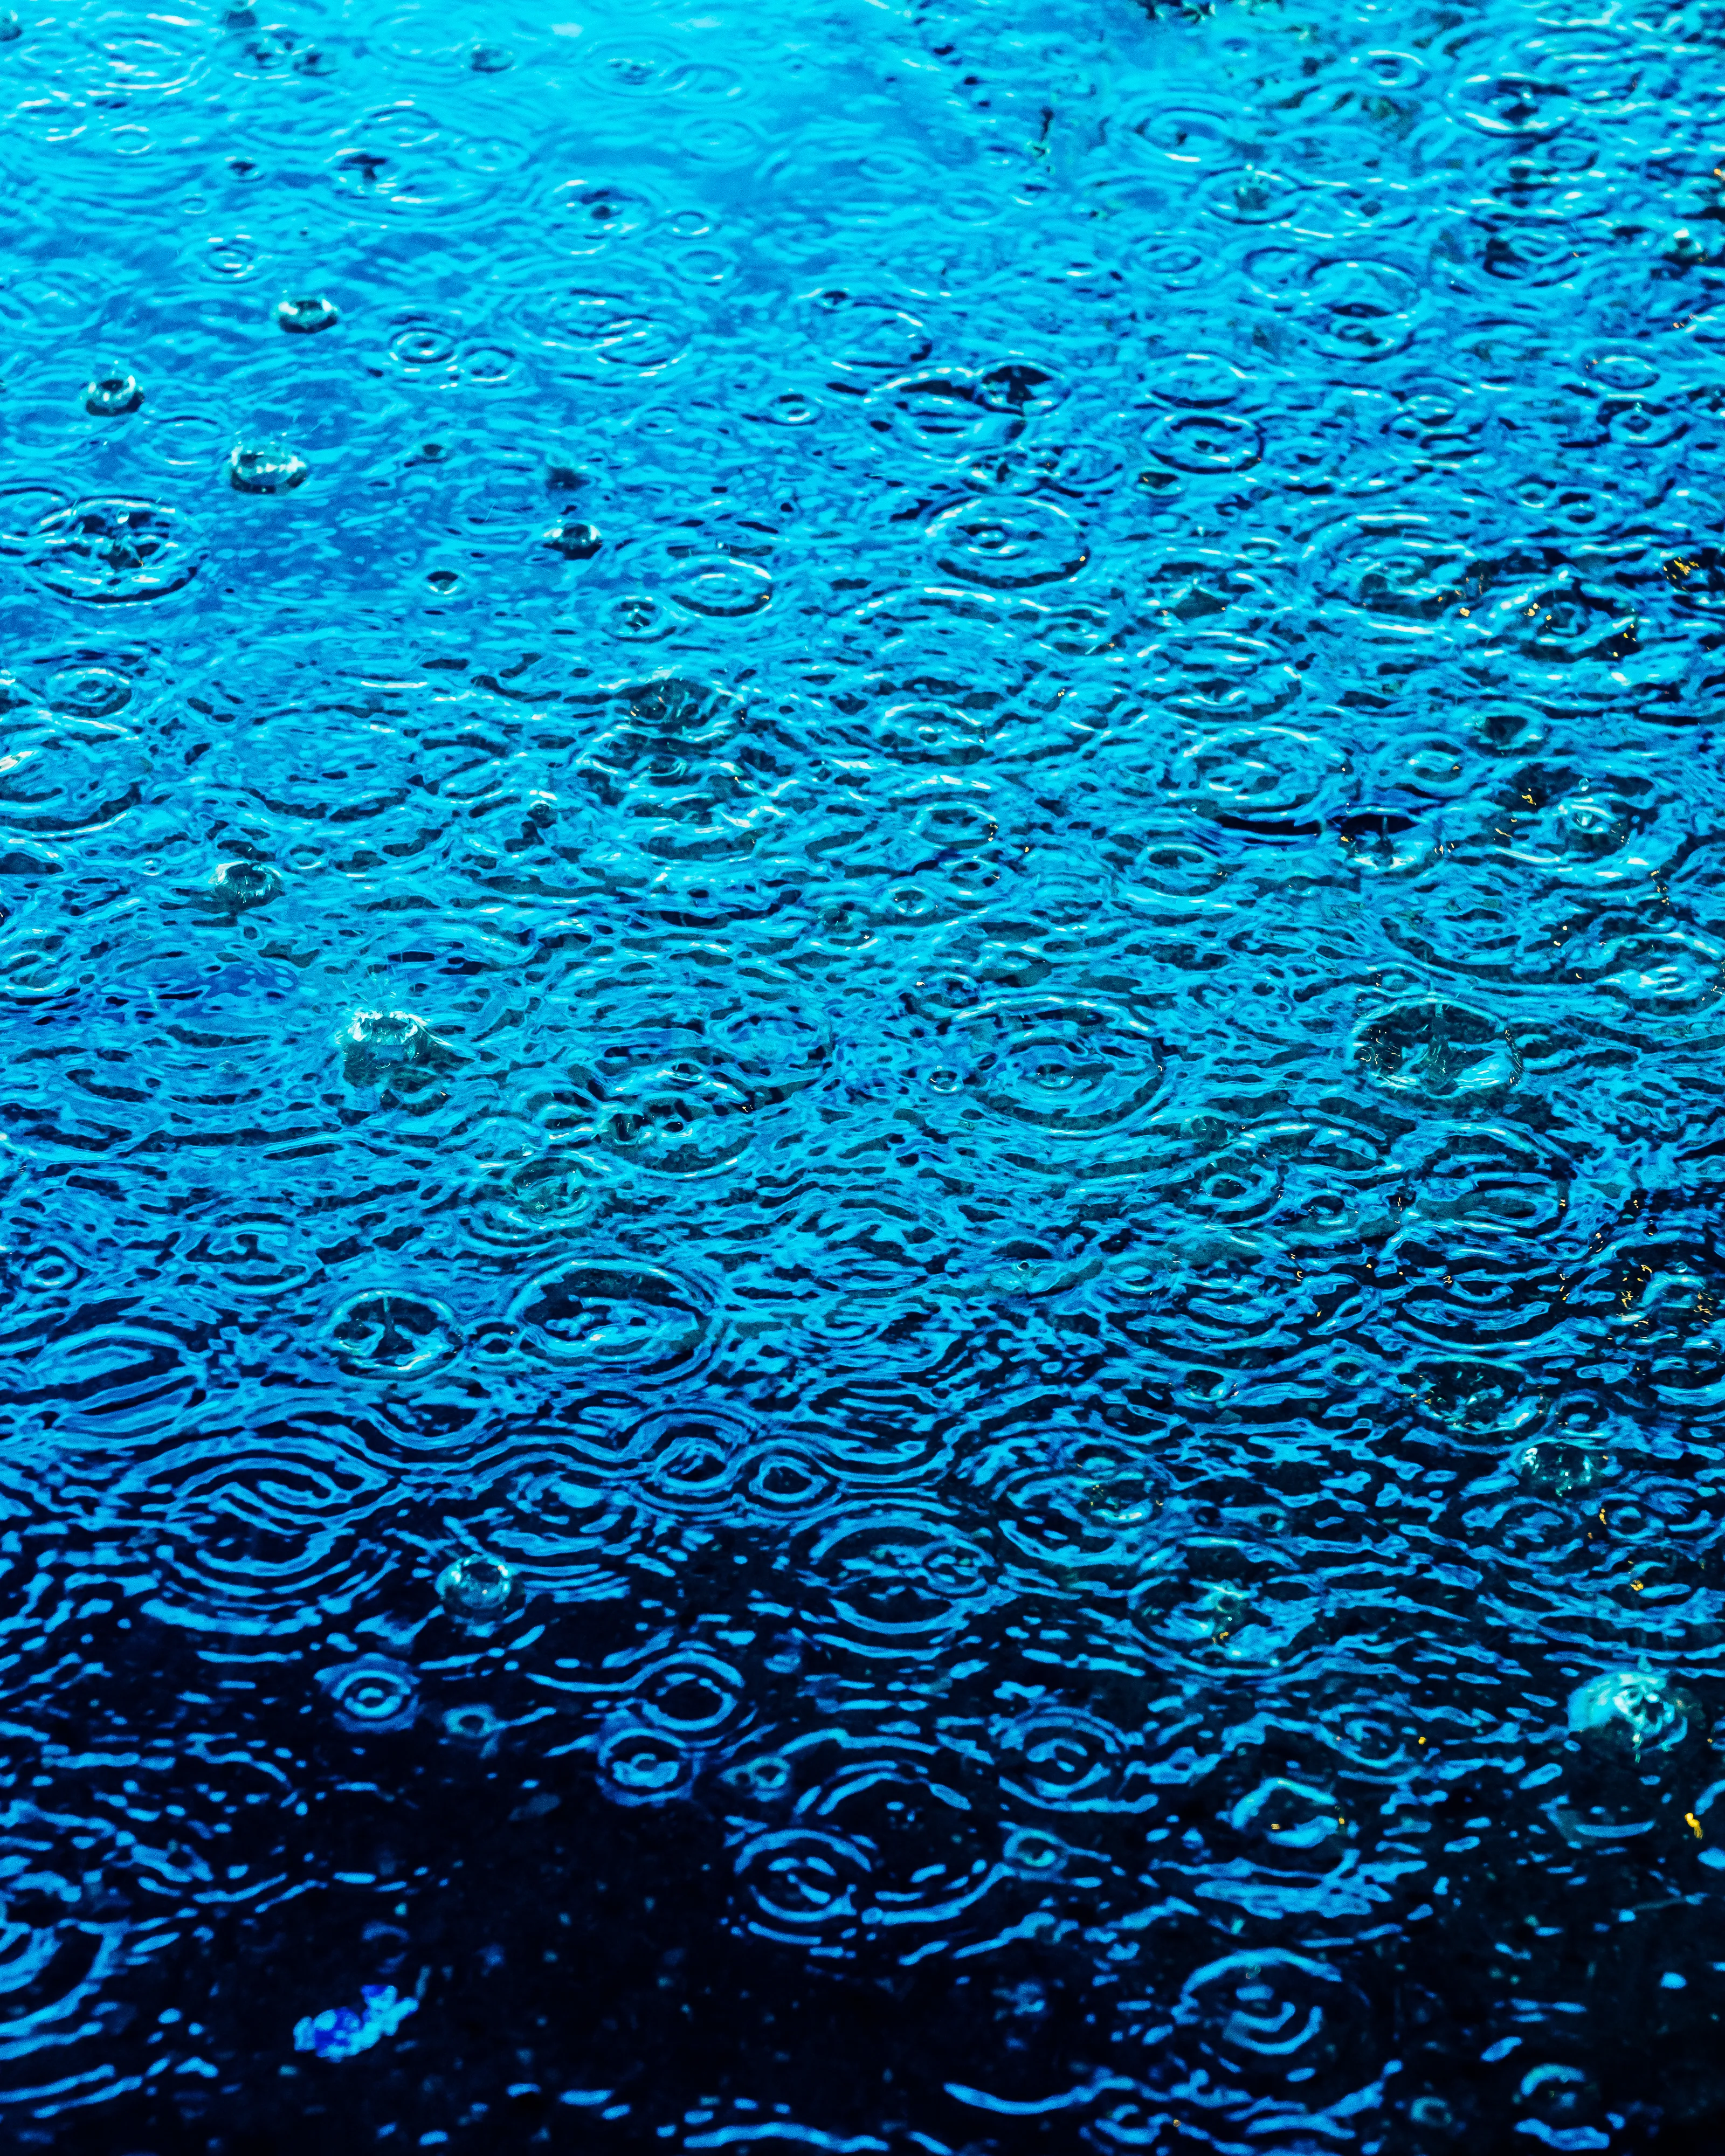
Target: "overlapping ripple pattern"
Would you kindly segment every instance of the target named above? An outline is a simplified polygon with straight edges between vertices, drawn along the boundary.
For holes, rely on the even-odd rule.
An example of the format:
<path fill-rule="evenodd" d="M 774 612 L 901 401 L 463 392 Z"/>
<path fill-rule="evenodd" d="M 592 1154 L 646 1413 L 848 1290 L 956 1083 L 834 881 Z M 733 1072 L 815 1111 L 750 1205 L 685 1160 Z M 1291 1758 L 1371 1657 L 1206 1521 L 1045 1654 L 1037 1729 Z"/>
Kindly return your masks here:
<path fill-rule="evenodd" d="M 121 2156 L 414 2148 L 1311 2156 L 1717 2151 L 1725 2136 L 1725 8 L 1709 0 L 804 1 L 105 9 L 0 17 L 0 2143 Z"/>

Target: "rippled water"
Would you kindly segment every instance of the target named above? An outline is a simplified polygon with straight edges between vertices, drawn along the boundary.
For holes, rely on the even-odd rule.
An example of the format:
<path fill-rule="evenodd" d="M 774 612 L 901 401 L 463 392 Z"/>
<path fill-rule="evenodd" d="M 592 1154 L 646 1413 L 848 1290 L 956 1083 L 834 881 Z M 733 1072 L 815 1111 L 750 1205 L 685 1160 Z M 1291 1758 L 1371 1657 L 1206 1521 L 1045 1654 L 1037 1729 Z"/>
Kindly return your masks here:
<path fill-rule="evenodd" d="M 0 22 L 1 1003 L 6 1444 L 0 1473 L 0 2141 L 137 2156 L 409 2148 L 999 2153 L 1716 2151 L 1724 2136 L 1725 1328 L 1720 1241 L 1725 449 L 1725 9 L 1711 0 L 1218 0 L 1214 8 L 986 0 L 505 13 L 497 6 L 100 12 Z"/>

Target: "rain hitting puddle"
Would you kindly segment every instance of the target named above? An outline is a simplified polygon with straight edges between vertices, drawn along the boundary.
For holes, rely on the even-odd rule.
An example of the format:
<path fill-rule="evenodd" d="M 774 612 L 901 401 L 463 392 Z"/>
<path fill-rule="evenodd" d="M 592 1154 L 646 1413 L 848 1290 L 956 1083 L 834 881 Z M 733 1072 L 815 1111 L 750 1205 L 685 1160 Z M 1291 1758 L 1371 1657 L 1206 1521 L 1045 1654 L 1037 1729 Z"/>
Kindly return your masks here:
<path fill-rule="evenodd" d="M 0 2148 L 80 2156 L 653 2150 L 898 2156 L 1714 2156 L 1725 2144 L 1725 860 L 1723 8 L 1709 0 L 901 0 L 547 8 L 351 5 L 101 11 L 0 15 Z"/>

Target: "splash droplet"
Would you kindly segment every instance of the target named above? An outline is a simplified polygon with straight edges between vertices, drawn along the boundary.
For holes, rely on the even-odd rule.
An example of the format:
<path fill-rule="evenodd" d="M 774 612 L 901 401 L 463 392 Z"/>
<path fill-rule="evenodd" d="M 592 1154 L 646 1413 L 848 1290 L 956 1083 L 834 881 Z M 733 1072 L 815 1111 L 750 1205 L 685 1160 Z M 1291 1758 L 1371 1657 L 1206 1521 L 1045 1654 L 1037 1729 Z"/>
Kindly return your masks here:
<path fill-rule="evenodd" d="M 321 295 L 285 296 L 275 308 L 275 320 L 285 332 L 298 335 L 313 335 L 333 326 L 340 319 L 338 311 L 332 302 Z"/>
<path fill-rule="evenodd" d="M 228 459 L 230 484 L 236 491 L 260 495 L 284 493 L 298 487 L 308 475 L 309 467 L 304 459 L 277 440 L 235 446 Z"/>
<path fill-rule="evenodd" d="M 108 370 L 93 377 L 85 387 L 85 408 L 92 416 L 108 418 L 121 416 L 136 410 L 142 404 L 144 393 L 135 375 L 123 369 Z"/>
<path fill-rule="evenodd" d="M 274 896 L 280 885 L 273 872 L 261 865 L 248 860 L 222 863 L 212 881 L 218 901 L 237 911 L 263 904 Z"/>
<path fill-rule="evenodd" d="M 594 526 L 578 520 L 564 518 L 545 534 L 544 544 L 568 560 L 583 560 L 590 558 L 599 552 L 602 544 L 601 536 Z"/>
<path fill-rule="evenodd" d="M 1570 1697 L 1567 1713 L 1570 1732 L 1639 1761 L 1648 1752 L 1671 1752 L 1685 1743 L 1699 1713 L 1696 1702 L 1664 1674 L 1645 1670 L 1607 1671 L 1581 1686 Z"/>
<path fill-rule="evenodd" d="M 441 1572 L 435 1583 L 435 1592 L 448 1613 L 467 1622 L 494 1620 L 506 1608 L 513 1593 L 516 1578 L 514 1568 L 497 1559 L 478 1554 L 459 1558 Z"/>

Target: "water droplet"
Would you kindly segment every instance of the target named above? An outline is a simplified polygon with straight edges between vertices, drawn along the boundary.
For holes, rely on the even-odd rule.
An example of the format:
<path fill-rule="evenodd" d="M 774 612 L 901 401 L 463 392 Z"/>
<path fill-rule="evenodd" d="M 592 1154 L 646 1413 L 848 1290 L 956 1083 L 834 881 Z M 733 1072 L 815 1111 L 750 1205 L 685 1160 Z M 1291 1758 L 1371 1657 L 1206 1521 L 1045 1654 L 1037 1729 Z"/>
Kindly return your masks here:
<path fill-rule="evenodd" d="M 447 1612 L 465 1621 L 485 1623 L 493 1620 L 506 1609 L 515 1589 L 515 1569 L 500 1560 L 475 1553 L 462 1557 L 446 1568 L 435 1581 L 435 1591 Z"/>
<path fill-rule="evenodd" d="M 253 444 L 235 446 L 228 458 L 229 483 L 236 491 L 259 495 L 285 493 L 299 486 L 308 475 L 309 467 L 303 458 L 279 441 L 271 440 Z"/>
<path fill-rule="evenodd" d="M 332 1330 L 336 1354 L 343 1367 L 355 1374 L 387 1378 L 420 1374 L 444 1365 L 459 1351 L 461 1342 L 453 1317 L 443 1305 L 410 1295 L 386 1291 L 366 1293 L 351 1298 L 336 1312 Z"/>
<path fill-rule="evenodd" d="M 1676 1751 L 1700 1725 L 1697 1702 L 1665 1674 L 1645 1670 L 1607 1671 L 1579 1687 L 1569 1698 L 1567 1717 L 1571 1732 L 1602 1747 L 1639 1760 L 1647 1753 Z"/>
<path fill-rule="evenodd" d="M 99 604 L 135 603 L 159 598 L 182 588 L 197 573 L 198 560 L 172 511 L 146 499 L 94 496 L 47 516 L 38 526 L 28 550 L 31 566 L 45 587 L 67 597 Z"/>
<path fill-rule="evenodd" d="M 275 310 L 275 320 L 285 332 L 298 335 L 316 334 L 334 326 L 340 319 L 337 309 L 327 298 L 318 296 L 289 296 L 279 300 Z"/>
<path fill-rule="evenodd" d="M 499 44 L 479 44 L 473 48 L 469 57 L 469 66 L 473 72 L 482 74 L 495 74 L 508 71 L 514 64 L 514 54 L 509 48 Z"/>
<path fill-rule="evenodd" d="M 1368 1022 L 1356 1035 L 1356 1052 L 1361 1063 L 1387 1086 L 1399 1092 L 1421 1093 L 1435 1098 L 1477 1097 L 1508 1091 L 1520 1081 L 1522 1058 L 1503 1027 L 1489 1015 L 1436 998 L 1400 1005 Z"/>
<path fill-rule="evenodd" d="M 592 525 L 571 517 L 564 517 L 545 534 L 544 543 L 567 560 L 584 560 L 591 558 L 599 552 L 602 543 L 600 534 Z"/>
<path fill-rule="evenodd" d="M 356 1045 L 362 1045 L 375 1061 L 387 1063 L 414 1060 L 418 1037 L 423 1030 L 418 1021 L 406 1013 L 377 1011 L 357 1013 L 349 1029 L 349 1037 Z"/>
<path fill-rule="evenodd" d="M 113 369 L 93 377 L 86 386 L 85 395 L 85 410 L 94 416 L 105 418 L 120 416 L 136 411 L 142 403 L 144 393 L 135 375 L 121 369 Z"/>
<path fill-rule="evenodd" d="M 219 901 L 238 911 L 264 903 L 279 890 L 279 880 L 270 869 L 249 860 L 222 863 L 213 879 L 213 888 Z"/>

